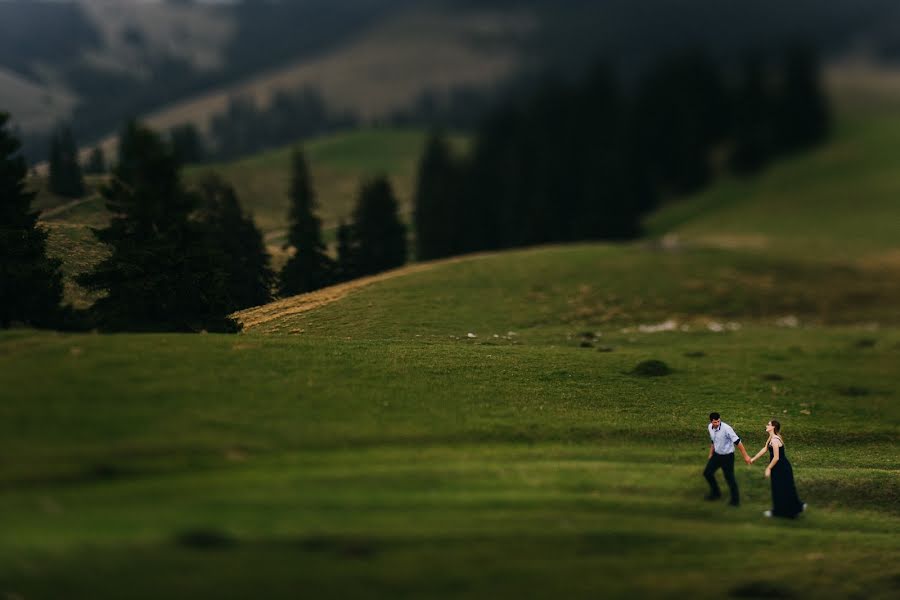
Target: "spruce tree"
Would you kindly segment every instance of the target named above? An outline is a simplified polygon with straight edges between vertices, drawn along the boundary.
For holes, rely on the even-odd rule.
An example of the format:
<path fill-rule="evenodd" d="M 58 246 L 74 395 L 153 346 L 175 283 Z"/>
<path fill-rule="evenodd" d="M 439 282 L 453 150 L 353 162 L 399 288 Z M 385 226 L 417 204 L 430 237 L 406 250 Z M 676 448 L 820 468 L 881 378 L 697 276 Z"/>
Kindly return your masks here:
<path fill-rule="evenodd" d="M 773 109 L 770 95 L 767 89 L 763 62 L 760 56 L 752 55 L 745 58 L 743 66 L 743 77 L 734 101 L 734 123 L 733 148 L 729 160 L 731 169 L 738 174 L 753 174 L 761 170 L 771 158 L 774 150 Z"/>
<path fill-rule="evenodd" d="M 337 229 L 337 261 L 336 266 L 335 281 L 346 281 L 357 277 L 358 270 L 355 264 L 352 226 L 342 220 Z"/>
<path fill-rule="evenodd" d="M 46 233 L 37 226 L 38 213 L 29 211 L 34 194 L 25 190 L 27 167 L 24 159 L 19 152 L 22 143 L 7 130 L 8 114 L 0 112 L 0 327 L 6 328 L 15 323 L 44 327 L 56 325 L 60 314 L 60 304 L 62 296 L 62 279 L 59 269 L 60 261 L 46 256 Z"/>
<path fill-rule="evenodd" d="M 416 259 L 427 260 L 451 255 L 454 250 L 454 239 L 459 233 L 455 217 L 459 208 L 457 204 L 458 196 L 459 174 L 454 164 L 446 139 L 438 132 L 433 132 L 429 138 L 419 165 L 414 201 L 414 217 L 416 248 Z"/>
<path fill-rule="evenodd" d="M 726 137 L 728 129 L 727 95 L 717 67 L 703 55 L 693 51 L 676 55 L 659 64 L 642 80 L 635 107 L 635 133 L 638 137 L 643 158 L 651 168 L 655 183 L 662 188 L 676 194 L 685 194 L 696 190 L 707 184 L 712 176 L 710 160 L 714 145 Z"/>
<path fill-rule="evenodd" d="M 234 189 L 218 176 L 210 174 L 199 184 L 200 205 L 199 220 L 205 227 L 208 248 L 221 263 L 221 268 L 225 275 L 229 312 L 267 303 L 272 299 L 272 289 L 275 277 L 269 265 L 270 258 L 266 250 L 262 235 L 251 218 L 243 213 Z"/>
<path fill-rule="evenodd" d="M 779 152 L 789 152 L 812 146 L 824 140 L 828 133 L 830 118 L 827 103 L 820 78 L 818 62 L 813 51 L 808 47 L 797 45 L 788 49 L 783 59 L 780 87 L 775 103 L 775 143 Z"/>
<path fill-rule="evenodd" d="M 62 123 L 57 128 L 51 139 L 49 163 L 49 188 L 55 194 L 71 198 L 83 197 L 85 190 L 81 169 L 78 159 L 78 150 L 70 127 Z"/>
<path fill-rule="evenodd" d="M 398 205 L 387 177 L 379 176 L 368 182 L 363 184 L 353 216 L 351 254 L 358 276 L 365 276 L 401 266 L 406 262 L 407 246 L 405 225 L 400 221 L 398 214 Z"/>
<path fill-rule="evenodd" d="M 316 204 L 311 178 L 304 155 L 298 148 L 292 155 L 292 176 L 290 192 L 291 207 L 289 216 L 290 226 L 287 247 L 292 247 L 294 252 L 280 273 L 279 289 L 282 297 L 312 291 L 329 285 L 334 279 L 334 263 L 327 254 L 321 235 L 321 222 L 315 214 Z"/>
<path fill-rule="evenodd" d="M 163 331 L 234 331 L 237 325 L 227 318 L 230 306 L 227 294 L 227 278 L 216 250 L 209 247 L 203 226 L 189 218 L 196 207 L 196 199 L 183 188 L 179 178 L 178 163 L 170 147 L 154 132 L 132 121 L 126 127 L 119 140 L 119 158 L 110 183 L 101 189 L 108 210 L 113 216 L 108 227 L 94 232 L 98 239 L 109 246 L 110 255 L 92 271 L 79 277 L 79 282 L 89 289 L 107 293 L 92 306 L 98 326 L 110 330 Z"/>

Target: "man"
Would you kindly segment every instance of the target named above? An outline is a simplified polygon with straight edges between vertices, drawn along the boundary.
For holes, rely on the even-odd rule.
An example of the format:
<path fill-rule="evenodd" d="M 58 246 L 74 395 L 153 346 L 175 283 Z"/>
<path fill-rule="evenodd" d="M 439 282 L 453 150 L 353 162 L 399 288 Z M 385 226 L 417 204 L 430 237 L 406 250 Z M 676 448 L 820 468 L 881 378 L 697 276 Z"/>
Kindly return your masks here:
<path fill-rule="evenodd" d="M 739 493 L 734 474 L 734 454 L 735 446 L 740 449 L 746 463 L 751 465 L 751 459 L 739 437 L 730 425 L 721 421 L 719 413 L 713 411 L 709 416 L 710 423 L 708 429 L 711 442 L 707 464 L 703 474 L 711 488 L 710 494 L 706 496 L 706 500 L 716 500 L 722 496 L 715 477 L 715 471 L 721 467 L 730 492 L 730 505 L 739 506 Z"/>

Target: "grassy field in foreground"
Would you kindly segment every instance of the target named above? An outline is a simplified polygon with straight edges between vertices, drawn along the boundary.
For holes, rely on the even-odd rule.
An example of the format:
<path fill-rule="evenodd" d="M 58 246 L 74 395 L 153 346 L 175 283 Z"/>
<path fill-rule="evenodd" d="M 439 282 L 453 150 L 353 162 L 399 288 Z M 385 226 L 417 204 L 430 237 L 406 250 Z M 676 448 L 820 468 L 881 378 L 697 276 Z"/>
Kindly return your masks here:
<path fill-rule="evenodd" d="M 0 472 L 0 593 L 28 598 L 274 597 L 512 597 L 517 596 L 722 598 L 768 596 L 772 589 L 795 598 L 895 597 L 900 583 L 900 460 L 897 455 L 900 342 L 893 287 L 883 288 L 863 303 L 830 302 L 838 318 L 820 318 L 813 300 L 836 287 L 829 276 L 719 251 L 665 253 L 642 247 L 573 246 L 481 257 L 364 288 L 335 304 L 240 335 L 70 335 L 16 331 L 0 333 L 0 388 L 17 391 L 0 403 L 0 434 L 5 450 Z M 812 509 L 794 523 L 765 520 L 769 491 L 760 466 L 738 468 L 743 507 L 703 502 L 706 414 L 718 409 L 754 450 L 763 444 L 766 419 L 780 417 L 802 497 Z M 798 277 L 785 302 L 752 284 L 766 273 L 781 287 Z M 647 359 L 663 360 L 673 371 L 665 377 L 640 377 L 633 368 Z M 689 274 L 710 276 L 711 290 L 682 285 Z M 679 323 L 675 331 L 652 332 L 663 313 Z M 811 303 L 789 300 L 803 289 Z M 732 289 L 729 303 L 713 289 Z M 711 567 L 720 586 L 708 586 Z"/>

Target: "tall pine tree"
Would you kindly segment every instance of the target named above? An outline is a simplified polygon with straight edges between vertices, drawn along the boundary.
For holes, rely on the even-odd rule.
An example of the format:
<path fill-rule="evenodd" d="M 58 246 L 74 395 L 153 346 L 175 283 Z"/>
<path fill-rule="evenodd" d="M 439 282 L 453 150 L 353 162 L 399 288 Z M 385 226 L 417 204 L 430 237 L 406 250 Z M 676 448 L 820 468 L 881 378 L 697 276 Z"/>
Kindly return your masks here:
<path fill-rule="evenodd" d="M 75 198 L 83 196 L 85 191 L 81 168 L 78 159 L 78 150 L 70 127 L 65 124 L 60 124 L 52 136 L 51 141 L 49 163 L 49 188 L 54 193 L 66 197 Z"/>
<path fill-rule="evenodd" d="M 0 112 L 0 327 L 6 328 L 15 323 L 44 327 L 56 325 L 60 314 L 60 304 L 62 296 L 62 281 L 59 269 L 60 261 L 46 256 L 46 233 L 37 226 L 38 213 L 29 211 L 34 194 L 25 191 L 26 162 L 19 152 L 22 143 L 7 130 L 8 114 Z"/>
<path fill-rule="evenodd" d="M 346 281 L 357 277 L 358 269 L 355 264 L 353 253 L 353 237 L 352 226 L 342 220 L 337 229 L 337 259 L 336 266 L 335 281 Z"/>
<path fill-rule="evenodd" d="M 460 174 L 454 163 L 447 141 L 439 132 L 433 132 L 427 141 L 424 152 L 419 164 L 415 195 L 414 222 L 415 228 L 416 256 L 417 260 L 426 260 L 453 255 L 455 241 L 459 228 L 456 218 L 460 207 L 458 207 Z"/>
<path fill-rule="evenodd" d="M 727 94 L 717 68 L 705 55 L 692 51 L 675 55 L 655 67 L 642 81 L 635 106 L 634 132 L 641 145 L 642 160 L 646 162 L 657 186 L 674 194 L 682 194 L 694 191 L 707 184 L 712 176 L 710 160 L 714 145 L 726 137 L 728 130 Z"/>
<path fill-rule="evenodd" d="M 157 134 L 133 121 L 127 125 L 119 141 L 120 156 L 111 181 L 101 191 L 112 218 L 108 227 L 94 231 L 97 237 L 111 248 L 111 254 L 92 271 L 79 277 L 79 282 L 89 289 L 107 293 L 92 306 L 99 327 L 111 330 L 165 331 L 235 331 L 237 325 L 227 317 L 230 306 L 227 293 L 227 277 L 215 250 L 209 247 L 203 226 L 189 218 L 196 207 L 196 198 L 184 189 L 179 179 L 178 162 L 171 149 Z"/>
<path fill-rule="evenodd" d="M 208 249 L 221 261 L 221 269 L 225 272 L 229 312 L 267 303 L 271 300 L 275 276 L 269 265 L 270 258 L 264 244 L 263 237 L 250 216 L 243 213 L 234 189 L 218 176 L 210 174 L 199 184 L 200 205 L 199 220 L 205 228 Z"/>
<path fill-rule="evenodd" d="M 401 266 L 406 262 L 407 249 L 406 228 L 398 217 L 398 205 L 387 177 L 380 176 L 363 184 L 353 218 L 350 254 L 358 276 L 365 276 Z"/>
<path fill-rule="evenodd" d="M 774 150 L 773 111 L 771 95 L 766 84 L 765 70 L 762 58 L 757 55 L 749 55 L 744 60 L 742 78 L 734 100 L 734 124 L 733 147 L 729 160 L 731 169 L 738 174 L 754 174 L 761 170 L 771 158 Z"/>
<path fill-rule="evenodd" d="M 315 214 L 316 204 L 310 173 L 302 150 L 296 149 L 292 156 L 292 176 L 290 194 L 291 205 L 290 212 L 290 227 L 287 247 L 292 247 L 294 252 L 280 273 L 279 291 L 282 297 L 312 291 L 329 285 L 334 279 L 334 263 L 327 254 L 321 235 L 321 222 Z"/>
<path fill-rule="evenodd" d="M 824 140 L 827 136 L 830 124 L 830 115 L 820 76 L 819 66 L 814 52 L 806 46 L 796 45 L 787 50 L 783 59 L 780 87 L 775 103 L 775 143 L 779 152 L 790 152 L 814 145 Z"/>

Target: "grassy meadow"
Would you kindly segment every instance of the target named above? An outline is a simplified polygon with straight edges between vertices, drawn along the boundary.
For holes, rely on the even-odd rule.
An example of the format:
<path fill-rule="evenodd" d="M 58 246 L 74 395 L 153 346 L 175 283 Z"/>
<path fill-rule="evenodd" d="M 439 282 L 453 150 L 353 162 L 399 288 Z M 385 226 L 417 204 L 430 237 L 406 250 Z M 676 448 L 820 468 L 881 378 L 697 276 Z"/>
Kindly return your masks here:
<path fill-rule="evenodd" d="M 746 248 L 782 256 L 873 261 L 900 264 L 900 256 L 896 252 L 900 239 L 900 177 L 895 159 L 900 150 L 900 116 L 894 112 L 873 117 L 846 116 L 836 123 L 833 141 L 811 152 L 779 162 L 756 177 L 744 179 L 729 177 L 687 201 L 676 201 L 651 215 L 644 224 L 649 235 L 673 234 L 689 242 L 733 248 Z"/>
<path fill-rule="evenodd" d="M 709 586 L 710 567 L 731 596 L 754 597 L 774 589 L 791 597 L 894 597 L 900 579 L 897 372 L 900 350 L 896 288 L 883 288 L 869 304 L 851 303 L 858 290 L 846 281 L 842 297 L 814 270 L 784 298 L 748 283 L 754 268 L 780 276 L 783 268 L 720 250 L 664 252 L 651 245 L 588 245 L 535 249 L 474 258 L 367 287 L 319 310 L 276 320 L 240 335 L 70 335 L 11 330 L 0 335 L 0 386 L 13 392 L 0 407 L 6 460 L 0 463 L 0 591 L 22 598 L 286 597 L 606 596 L 721 597 L 723 590 Z M 764 424 L 779 417 L 802 497 L 812 508 L 794 523 L 763 519 L 770 495 L 761 464 L 737 469 L 744 505 L 705 502 L 706 413 L 719 409 L 754 451 L 764 443 Z M 649 359 L 664 361 L 673 372 L 659 377 L 639 376 L 634 367 Z M 813 300 L 835 292 L 830 304 L 850 318 L 820 312 Z M 734 287 L 726 303 L 715 290 Z M 713 286 L 698 289 L 689 276 Z"/>
<path fill-rule="evenodd" d="M 900 177 L 894 163 L 900 148 L 900 120 L 883 113 L 864 118 L 842 116 L 833 142 L 745 180 L 724 179 L 701 194 L 648 217 L 646 240 L 624 245 L 578 244 L 477 255 L 373 283 L 312 311 L 278 317 L 236 335 L 76 335 L 13 329 L 0 333 L 0 599 L 430 597 L 895 598 L 900 591 L 900 310 Z M 327 226 L 348 213 L 360 178 L 380 170 L 392 176 L 407 212 L 422 133 L 378 130 L 319 140 L 306 145 Z M 753 454 L 765 443 L 765 422 L 779 418 L 801 496 L 810 509 L 795 521 L 765 519 L 771 501 L 763 463 L 736 466 L 743 505 L 704 502 L 708 413 L 714 409 L 735 428 Z M 221 167 L 273 241 L 286 211 L 288 148 Z M 83 234 L 106 219 L 99 202 L 87 199 L 44 213 L 52 245 L 71 275 L 96 259 Z M 638 366 L 649 360 L 664 361 L 670 372 L 648 377 Z M 188 182 L 203 176 L 200 168 L 186 172 Z M 60 205 L 42 194 L 42 209 Z"/>

